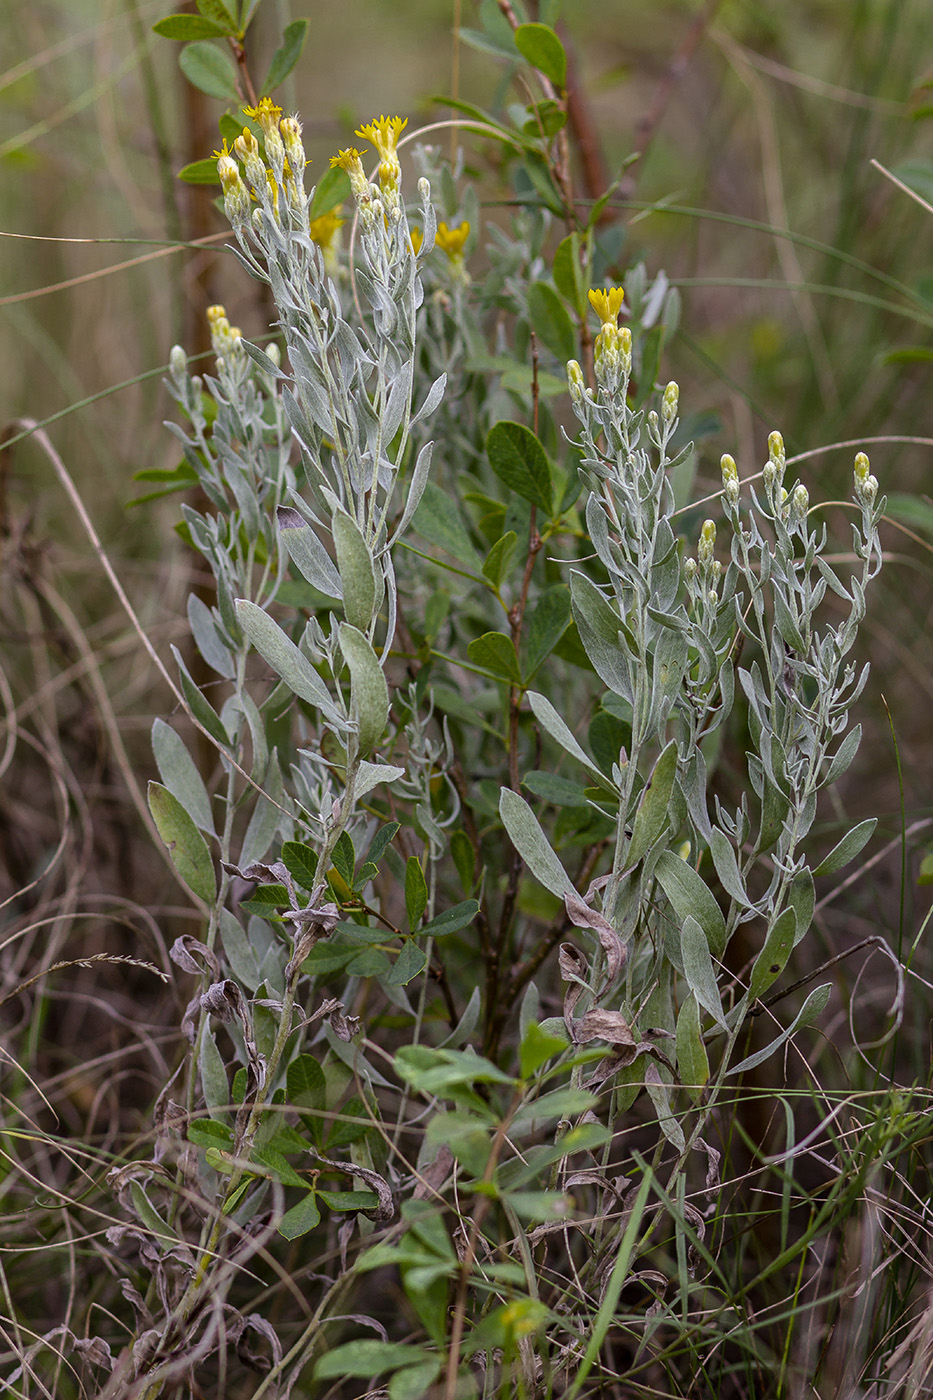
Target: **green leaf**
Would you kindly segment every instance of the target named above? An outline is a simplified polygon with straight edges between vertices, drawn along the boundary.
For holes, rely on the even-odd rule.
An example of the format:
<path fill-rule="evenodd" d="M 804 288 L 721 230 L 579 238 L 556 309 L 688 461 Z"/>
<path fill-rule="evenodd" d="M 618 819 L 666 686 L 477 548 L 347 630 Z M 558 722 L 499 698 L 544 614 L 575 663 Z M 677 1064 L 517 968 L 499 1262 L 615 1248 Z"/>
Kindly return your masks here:
<path fill-rule="evenodd" d="M 164 18 L 152 26 L 154 32 L 167 39 L 186 42 L 224 37 L 230 30 L 222 25 L 198 15 L 174 14 Z"/>
<path fill-rule="evenodd" d="M 661 853 L 655 869 L 656 876 L 681 923 L 690 915 L 697 920 L 706 936 L 712 956 L 718 959 L 724 954 L 726 939 L 725 920 L 717 902 L 705 883 L 689 863 L 670 850 Z"/>
<path fill-rule="evenodd" d="M 621 638 L 622 622 L 618 614 L 593 581 L 577 570 L 571 570 L 570 585 L 573 613 L 584 649 L 599 677 L 610 691 L 625 699 L 632 700 L 632 683 L 628 652 Z"/>
<path fill-rule="evenodd" d="M 355 520 L 346 512 L 338 511 L 332 519 L 332 529 L 341 583 L 346 620 L 359 631 L 366 632 L 372 622 L 376 606 L 376 581 L 372 555 Z"/>
<path fill-rule="evenodd" d="M 309 890 L 313 889 L 317 865 L 317 853 L 310 847 L 298 841 L 288 841 L 283 844 L 281 858 L 294 880 L 305 889 Z"/>
<path fill-rule="evenodd" d="M 182 739 L 172 727 L 160 719 L 155 719 L 152 730 L 152 747 L 162 782 L 177 799 L 199 828 L 209 834 L 214 834 L 214 825 L 209 795 L 195 763 Z"/>
<path fill-rule="evenodd" d="M 537 1022 L 531 1021 L 519 1047 L 520 1071 L 522 1079 L 528 1079 L 547 1062 L 567 1049 L 567 1039 L 551 1035 L 543 1031 Z"/>
<path fill-rule="evenodd" d="M 860 853 L 871 837 L 877 824 L 877 819 L 871 818 L 859 823 L 835 846 L 813 871 L 815 877 L 833 874 L 851 861 Z"/>
<path fill-rule="evenodd" d="M 588 300 L 587 295 L 587 275 L 580 257 L 586 248 L 580 233 L 574 232 L 563 239 L 555 252 L 553 271 L 554 282 L 560 292 L 580 317 L 586 313 Z"/>
<path fill-rule="evenodd" d="M 796 915 L 792 907 L 787 907 L 777 918 L 769 931 L 762 949 L 755 961 L 751 974 L 749 991 L 751 1000 L 758 1000 L 783 971 L 792 950 L 796 943 L 797 923 Z"/>
<path fill-rule="evenodd" d="M 400 822 L 391 822 L 382 826 L 374 835 L 365 856 L 366 862 L 378 865 L 395 836 L 400 828 Z"/>
<path fill-rule="evenodd" d="M 339 574 L 326 550 L 313 529 L 294 507 L 279 507 L 277 511 L 277 523 L 281 539 L 292 561 L 301 574 L 311 585 L 328 598 L 340 599 L 342 595 L 342 586 Z"/>
<path fill-rule="evenodd" d="M 240 34 L 235 16 L 236 6 L 236 0 L 232 0 L 232 8 L 221 0 L 196 0 L 198 10 L 203 17 L 217 23 L 227 32 L 233 34 Z"/>
<path fill-rule="evenodd" d="M 348 889 L 352 889 L 355 872 L 356 855 L 352 839 L 347 831 L 343 831 L 338 838 L 331 856 L 334 867 Z"/>
<path fill-rule="evenodd" d="M 324 1109 L 326 1103 L 326 1081 L 320 1065 L 316 1058 L 309 1054 L 301 1054 L 288 1064 L 286 1080 L 287 1103 L 296 1108 Z"/>
<path fill-rule="evenodd" d="M 586 807 L 587 801 L 584 788 L 579 784 L 554 773 L 535 770 L 525 775 L 522 784 L 537 796 L 560 807 Z"/>
<path fill-rule="evenodd" d="M 401 1367 L 425 1364 L 430 1361 L 436 1365 L 436 1359 L 424 1349 L 414 1345 L 384 1342 L 378 1339 L 362 1338 L 340 1346 L 322 1356 L 315 1365 L 314 1376 L 315 1380 L 351 1377 L 371 1378 L 387 1371 L 395 1371 Z"/>
<path fill-rule="evenodd" d="M 180 684 L 187 703 L 195 719 L 222 748 L 229 749 L 230 739 L 222 722 L 191 677 L 177 649 L 173 645 L 172 650 L 179 669 Z"/>
<path fill-rule="evenodd" d="M 450 844 L 450 852 L 464 892 L 468 893 L 473 889 L 475 870 L 475 854 L 473 846 L 467 834 L 462 830 L 458 829 L 452 833 Z"/>
<path fill-rule="evenodd" d="M 374 748 L 384 732 L 389 717 L 389 697 L 386 679 L 372 646 L 364 634 L 345 622 L 340 624 L 340 645 L 351 676 L 351 711 L 357 723 L 358 755 L 363 758 Z"/>
<path fill-rule="evenodd" d="M 510 789 L 503 787 L 500 792 L 499 812 L 512 843 L 535 878 L 547 889 L 560 898 L 576 892 L 559 859 L 553 850 L 529 805 L 521 796 Z"/>
<path fill-rule="evenodd" d="M 150 782 L 148 789 L 148 804 L 157 829 L 181 878 L 197 897 L 209 905 L 213 904 L 217 891 L 215 870 L 208 846 L 192 818 L 174 795 L 160 783 Z"/>
<path fill-rule="evenodd" d="M 522 679 L 517 655 L 511 638 L 502 633 L 493 631 L 485 633 L 468 644 L 467 651 L 470 660 L 486 671 L 519 686 Z"/>
<path fill-rule="evenodd" d="M 413 939 L 408 939 L 403 945 L 391 969 L 382 979 L 385 984 L 392 986 L 405 986 L 423 971 L 427 963 L 427 955 Z"/>
<path fill-rule="evenodd" d="M 217 160 L 212 157 L 189 163 L 177 172 L 177 178 L 186 183 L 202 185 L 220 185 L 220 180 L 217 171 Z"/>
<path fill-rule="evenodd" d="M 524 499 L 541 508 L 550 516 L 552 512 L 553 494 L 549 463 L 545 451 L 537 437 L 524 425 L 506 419 L 495 424 L 488 433 L 486 443 L 488 457 L 494 473 L 508 487 Z"/>
<path fill-rule="evenodd" d="M 239 102 L 236 70 L 231 60 L 219 49 L 207 41 L 188 44 L 179 54 L 179 64 L 185 76 L 192 85 L 210 96 L 229 103 Z"/>
<path fill-rule="evenodd" d="M 727 1074 L 732 1076 L 756 1067 L 767 1059 L 790 1039 L 797 1030 L 813 1022 L 824 1010 L 832 991 L 832 983 L 826 983 L 811 992 L 791 1026 L 785 1030 L 767 1046 L 743 1060 L 737 1065 L 728 1069 Z"/>
<path fill-rule="evenodd" d="M 626 869 L 631 870 L 648 853 L 667 827 L 667 815 L 677 770 L 678 754 L 677 741 L 673 738 L 661 753 L 642 793 L 634 823 L 632 837 L 626 857 Z"/>
<path fill-rule="evenodd" d="M 378 1206 L 378 1198 L 374 1193 L 367 1191 L 318 1191 L 321 1198 L 334 1211 L 370 1210 Z"/>
<path fill-rule="evenodd" d="M 465 1111 L 456 1110 L 436 1114 L 427 1127 L 426 1141 L 433 1149 L 446 1143 L 457 1160 L 472 1176 L 483 1177 L 492 1152 L 492 1138 L 490 1129 L 482 1124 L 475 1115 Z"/>
<path fill-rule="evenodd" d="M 571 622 L 571 599 L 568 587 L 563 584 L 554 584 L 543 591 L 536 600 L 526 616 L 526 625 L 522 640 L 525 662 L 525 677 L 529 681 L 557 644 Z"/>
<path fill-rule="evenodd" d="M 428 891 L 422 868 L 417 856 L 410 856 L 407 861 L 404 887 L 406 910 L 409 928 L 414 933 L 428 903 Z"/>
<path fill-rule="evenodd" d="M 686 979 L 691 990 L 701 1005 L 723 1029 L 728 1029 L 724 1019 L 716 974 L 710 954 L 707 938 L 701 926 L 695 918 L 689 915 L 684 919 L 681 931 L 681 951 Z"/>
<path fill-rule="evenodd" d="M 481 561 L 470 539 L 456 500 L 434 482 L 429 480 L 411 522 L 414 529 L 428 542 L 443 549 L 455 559 L 477 573 L 481 567 Z"/>
<path fill-rule="evenodd" d="M 709 1079 L 709 1062 L 701 1031 L 698 1000 L 692 992 L 685 1000 L 678 1017 L 676 1029 L 676 1051 L 678 1072 L 682 1083 L 687 1089 L 695 1103 L 700 1104 L 703 1090 Z"/>
<path fill-rule="evenodd" d="M 235 603 L 237 618 L 247 638 L 275 673 L 283 679 L 294 694 L 320 709 L 328 718 L 344 727 L 345 723 L 323 681 L 309 661 L 279 625 L 261 608 L 250 600 L 237 599 Z"/>
<path fill-rule="evenodd" d="M 300 59 L 307 36 L 310 21 L 306 19 L 299 19 L 287 25 L 283 32 L 283 43 L 274 53 L 267 74 L 260 91 L 260 96 L 270 95 L 294 69 Z"/>
<path fill-rule="evenodd" d="M 307 1233 L 320 1223 L 321 1216 L 314 1191 L 307 1191 L 301 1200 L 283 1215 L 278 1226 L 278 1234 L 289 1240 L 293 1240 Z"/>
<path fill-rule="evenodd" d="M 716 870 L 723 887 L 730 896 L 745 909 L 752 907 L 740 873 L 735 850 L 731 842 L 718 827 L 714 827 L 711 834 L 710 848 Z"/>
<path fill-rule="evenodd" d="M 205 1118 L 192 1120 L 188 1125 L 187 1134 L 188 1140 L 197 1146 L 221 1148 L 225 1150 L 233 1146 L 233 1129 L 225 1123 L 214 1119 Z"/>
<path fill-rule="evenodd" d="M 331 167 L 322 177 L 315 188 L 309 211 L 309 219 L 313 220 L 331 211 L 338 205 L 349 200 L 351 196 L 349 177 L 343 167 Z"/>
<path fill-rule="evenodd" d="M 559 713 L 545 696 L 531 690 L 528 694 L 528 700 L 535 717 L 542 726 L 561 746 L 565 751 L 575 758 L 590 772 L 595 776 L 598 771 Z"/>
<path fill-rule="evenodd" d="M 425 1045 L 410 1045 L 401 1047 L 394 1057 L 394 1065 L 399 1076 L 417 1088 L 432 1094 L 442 1094 L 458 1086 L 485 1083 L 514 1084 L 513 1080 L 489 1060 L 475 1053 L 472 1049 L 460 1050 L 446 1048 L 432 1049 Z"/>
<path fill-rule="evenodd" d="M 563 365 L 577 354 L 576 335 L 567 312 L 558 295 L 548 283 L 540 281 L 532 284 L 528 294 L 528 308 L 530 321 L 535 333 L 542 342 Z"/>
<path fill-rule="evenodd" d="M 538 23 L 526 23 L 518 26 L 514 33 L 514 41 L 517 49 L 530 64 L 541 72 L 561 91 L 566 84 L 567 59 L 563 44 L 553 29 L 546 25 Z"/>
<path fill-rule="evenodd" d="M 517 540 L 516 532 L 510 530 L 500 537 L 492 547 L 482 566 L 482 573 L 497 591 L 500 587 L 503 579 L 507 573 L 513 557 Z"/>
<path fill-rule="evenodd" d="M 479 910 L 479 903 L 474 899 L 468 899 L 451 907 L 419 928 L 419 936 L 443 937 L 458 931 L 471 923 Z"/>
<path fill-rule="evenodd" d="M 388 1383 L 388 1400 L 422 1400 L 439 1371 L 441 1364 L 440 1357 L 412 1366 L 407 1366 L 396 1371 Z M 437 1304 L 430 1315 L 433 1324 L 434 1340 L 441 1342 L 446 1334 L 447 1309 L 448 1305 L 446 1285 L 443 1285 L 443 1290 L 438 1296 L 436 1288 Z M 422 1303 L 419 1314 L 430 1334 L 432 1330 L 424 1314 L 423 1293 L 411 1301 L 415 1307 Z M 410 1297 L 407 1278 L 403 1280 Z"/>

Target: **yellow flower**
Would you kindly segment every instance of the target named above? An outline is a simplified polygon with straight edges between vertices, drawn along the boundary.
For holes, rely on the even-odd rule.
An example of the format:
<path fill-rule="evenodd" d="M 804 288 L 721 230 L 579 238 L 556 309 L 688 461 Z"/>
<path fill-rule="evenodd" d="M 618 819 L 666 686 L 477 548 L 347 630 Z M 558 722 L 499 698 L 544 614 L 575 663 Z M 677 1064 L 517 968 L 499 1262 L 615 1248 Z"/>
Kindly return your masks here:
<path fill-rule="evenodd" d="M 282 115 L 282 108 L 273 103 L 269 97 L 263 97 L 255 107 L 244 107 L 243 110 L 247 117 L 258 122 L 267 138 L 273 133 L 278 137 L 278 122 Z"/>
<path fill-rule="evenodd" d="M 423 243 L 423 235 L 421 229 L 415 226 L 410 229 L 410 239 L 413 252 L 417 255 Z"/>
<path fill-rule="evenodd" d="M 329 248 L 339 228 L 343 226 L 345 220 L 339 217 L 339 205 L 338 210 L 330 211 L 309 222 L 308 232 L 312 240 L 323 249 Z"/>
<path fill-rule="evenodd" d="M 379 184 L 383 191 L 398 191 L 401 178 L 401 168 L 397 154 L 397 142 L 402 131 L 407 124 L 407 119 L 382 116 L 358 129 L 355 134 L 363 139 L 371 141 L 376 147 L 380 156 L 378 175 Z"/>
<path fill-rule="evenodd" d="M 358 129 L 354 133 L 362 139 L 370 141 L 375 145 L 383 161 L 392 161 L 396 156 L 398 138 L 407 124 L 407 119 L 381 116 Z"/>
<path fill-rule="evenodd" d="M 624 298 L 624 290 L 620 288 L 612 288 L 605 290 L 589 290 L 588 298 L 592 307 L 598 314 L 603 325 L 616 325 L 618 314 Z"/>
<path fill-rule="evenodd" d="M 362 152 L 352 147 L 339 151 L 337 155 L 330 158 L 331 168 L 339 167 L 343 169 L 351 176 L 357 173 L 363 175 L 361 159 Z"/>
<path fill-rule="evenodd" d="M 470 225 L 468 221 L 463 221 L 460 225 L 450 228 L 443 221 L 438 224 L 436 235 L 436 245 L 453 260 L 462 256 L 463 249 L 470 232 Z"/>

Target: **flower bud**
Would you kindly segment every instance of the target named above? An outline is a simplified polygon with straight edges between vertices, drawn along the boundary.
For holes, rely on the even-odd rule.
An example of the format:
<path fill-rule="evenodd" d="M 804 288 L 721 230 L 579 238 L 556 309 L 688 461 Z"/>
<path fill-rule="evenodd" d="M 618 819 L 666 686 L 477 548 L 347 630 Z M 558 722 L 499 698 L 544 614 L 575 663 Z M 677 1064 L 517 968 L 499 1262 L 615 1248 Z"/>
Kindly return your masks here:
<path fill-rule="evenodd" d="M 670 381 L 665 388 L 662 400 L 661 416 L 666 425 L 672 423 L 677 414 L 679 399 L 679 385 L 674 381 Z"/>
<path fill-rule="evenodd" d="M 176 344 L 171 350 L 169 361 L 170 374 L 175 383 L 180 386 L 185 380 L 187 368 L 187 356 L 182 346 Z"/>
<path fill-rule="evenodd" d="M 706 520 L 702 526 L 698 548 L 698 561 L 701 566 L 708 568 L 713 561 L 716 535 L 716 527 L 714 521 Z"/>
<path fill-rule="evenodd" d="M 864 506 L 870 506 L 873 502 L 878 490 L 878 481 L 870 472 L 870 465 L 868 457 L 864 452 L 859 452 L 855 458 L 854 473 L 854 490 L 857 501 Z"/>
<path fill-rule="evenodd" d="M 786 464 L 786 459 L 783 439 L 781 433 L 775 430 L 769 434 L 768 444 L 770 461 L 775 465 L 779 473 L 783 471 Z"/>
<path fill-rule="evenodd" d="M 733 505 L 738 503 L 740 491 L 738 473 L 734 458 L 729 454 L 724 454 L 721 459 L 721 469 L 724 493 L 729 503 Z"/>
<path fill-rule="evenodd" d="M 799 483 L 794 489 L 792 502 L 794 511 L 800 519 L 805 518 L 809 505 L 809 496 L 806 488 L 803 484 Z"/>
<path fill-rule="evenodd" d="M 420 200 L 423 206 L 429 202 L 431 195 L 431 189 L 429 180 L 423 176 L 418 179 L 418 191 Z"/>
<path fill-rule="evenodd" d="M 568 385 L 572 403 L 576 404 L 582 401 L 585 394 L 585 380 L 580 364 L 575 360 L 570 360 L 567 364 Z"/>
<path fill-rule="evenodd" d="M 684 561 L 684 575 L 687 582 L 692 583 L 696 575 L 698 566 L 696 559 L 689 557 Z"/>

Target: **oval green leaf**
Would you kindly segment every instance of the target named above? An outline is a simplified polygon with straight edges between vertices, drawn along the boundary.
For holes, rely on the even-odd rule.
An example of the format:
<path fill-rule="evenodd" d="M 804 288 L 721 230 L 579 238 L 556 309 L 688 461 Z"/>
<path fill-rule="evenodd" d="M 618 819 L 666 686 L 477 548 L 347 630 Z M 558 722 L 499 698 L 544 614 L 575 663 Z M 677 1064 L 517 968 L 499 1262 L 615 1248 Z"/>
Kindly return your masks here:
<path fill-rule="evenodd" d="M 566 83 L 567 59 L 563 44 L 553 29 L 541 23 L 529 23 L 518 26 L 514 34 L 515 45 L 526 61 L 541 72 L 559 89 L 563 89 Z"/>
<path fill-rule="evenodd" d="M 550 516 L 552 511 L 553 495 L 549 463 L 544 449 L 535 434 L 522 424 L 504 419 L 493 426 L 487 436 L 487 454 L 494 473 L 507 486 L 524 499 L 541 508 Z"/>
<path fill-rule="evenodd" d="M 159 834 L 168 849 L 172 861 L 180 877 L 191 891 L 206 904 L 213 904 L 217 890 L 215 869 L 207 844 L 192 818 L 174 795 L 160 783 L 150 782 L 148 788 L 148 805 Z"/>

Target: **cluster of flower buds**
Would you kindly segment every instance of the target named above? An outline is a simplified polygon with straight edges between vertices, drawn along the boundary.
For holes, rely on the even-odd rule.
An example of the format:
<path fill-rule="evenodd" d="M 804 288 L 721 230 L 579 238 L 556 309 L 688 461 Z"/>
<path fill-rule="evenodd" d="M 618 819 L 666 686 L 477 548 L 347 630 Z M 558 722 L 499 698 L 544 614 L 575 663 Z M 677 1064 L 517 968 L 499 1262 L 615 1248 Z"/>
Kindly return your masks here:
<path fill-rule="evenodd" d="M 878 482 L 875 476 L 870 473 L 870 464 L 868 456 L 864 452 L 860 452 L 856 455 L 854 467 L 854 490 L 857 501 L 865 508 L 869 508 L 873 505 L 878 489 Z"/>
<path fill-rule="evenodd" d="M 296 117 L 282 117 L 282 109 L 265 96 L 255 107 L 244 107 L 244 114 L 260 126 L 263 138 L 262 149 L 256 135 L 246 126 L 234 141 L 232 154 L 224 140 L 222 150 L 216 153 L 218 174 L 223 188 L 225 211 L 234 230 L 241 238 L 251 219 L 261 226 L 264 211 L 278 224 L 282 224 L 287 209 L 291 226 L 303 229 L 307 224 L 307 200 L 303 185 L 306 157 L 301 140 L 301 125 Z"/>
<path fill-rule="evenodd" d="M 718 602 L 718 586 L 722 571 L 722 564 L 715 556 L 716 526 L 714 520 L 708 519 L 703 524 L 699 538 L 696 559 L 686 558 L 684 565 L 684 575 L 689 592 L 694 601 L 707 602 L 714 605 Z"/>
<path fill-rule="evenodd" d="M 231 326 L 224 307 L 220 305 L 215 305 L 208 308 L 207 317 L 210 329 L 212 347 L 217 360 L 218 373 L 234 373 L 246 364 L 246 356 L 241 344 L 243 332 L 237 327 Z"/>

